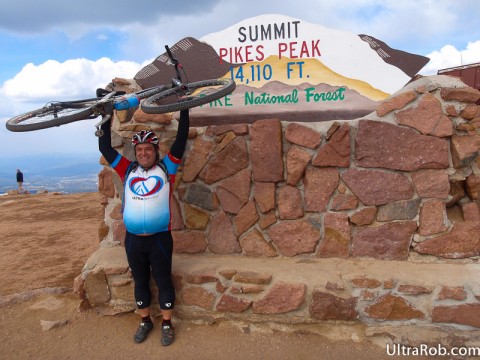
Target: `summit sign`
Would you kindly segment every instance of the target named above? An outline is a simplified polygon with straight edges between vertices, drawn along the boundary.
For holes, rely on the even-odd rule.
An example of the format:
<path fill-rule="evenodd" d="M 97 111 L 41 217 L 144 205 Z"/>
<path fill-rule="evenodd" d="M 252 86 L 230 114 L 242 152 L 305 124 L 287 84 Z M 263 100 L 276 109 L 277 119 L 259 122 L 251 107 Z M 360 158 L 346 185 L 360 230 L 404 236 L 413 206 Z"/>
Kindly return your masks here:
<path fill-rule="evenodd" d="M 325 27 L 282 15 L 263 15 L 244 20 L 221 31 L 209 34 L 199 39 L 184 38 L 171 47 L 176 57 L 189 69 L 196 69 L 188 74 L 189 80 L 194 81 L 210 78 L 227 77 L 233 79 L 237 85 L 235 91 L 224 98 L 191 110 L 192 123 L 199 125 L 250 122 L 271 116 L 286 121 L 322 121 L 336 119 L 350 120 L 371 113 L 379 102 L 400 89 L 430 60 L 421 56 L 394 49 L 372 36 L 363 34 L 358 35 Z M 169 82 L 172 73 L 166 58 L 163 53 L 134 77 L 142 87 Z"/>
<path fill-rule="evenodd" d="M 239 26 L 237 41 L 241 44 L 249 43 L 249 45 L 243 45 L 219 49 L 220 61 L 227 61 L 231 63 L 242 63 L 256 61 L 265 61 L 265 46 L 260 42 L 271 41 L 275 41 L 277 45 L 277 55 L 279 58 L 286 57 L 293 59 L 302 58 L 308 58 L 317 56 L 321 56 L 319 45 L 321 40 L 302 41 L 298 43 L 299 33 L 299 25 L 302 21 L 292 21 L 279 23 L 243 26 Z"/>

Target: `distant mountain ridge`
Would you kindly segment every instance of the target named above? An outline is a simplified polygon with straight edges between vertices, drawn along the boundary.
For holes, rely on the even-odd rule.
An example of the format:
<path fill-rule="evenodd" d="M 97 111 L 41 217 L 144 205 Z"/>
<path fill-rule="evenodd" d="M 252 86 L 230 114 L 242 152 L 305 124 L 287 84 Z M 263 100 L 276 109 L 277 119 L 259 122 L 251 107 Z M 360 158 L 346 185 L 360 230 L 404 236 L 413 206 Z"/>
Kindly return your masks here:
<path fill-rule="evenodd" d="M 24 185 L 27 190 L 33 190 L 44 189 L 50 191 L 58 191 L 71 193 L 97 191 L 98 187 L 98 174 L 103 167 L 99 164 L 99 154 L 95 153 L 89 154 L 52 154 L 36 155 L 17 157 L 11 157 L 2 159 L 2 165 L 0 168 L 0 194 L 17 187 L 15 176 L 17 167 L 24 173 Z"/>

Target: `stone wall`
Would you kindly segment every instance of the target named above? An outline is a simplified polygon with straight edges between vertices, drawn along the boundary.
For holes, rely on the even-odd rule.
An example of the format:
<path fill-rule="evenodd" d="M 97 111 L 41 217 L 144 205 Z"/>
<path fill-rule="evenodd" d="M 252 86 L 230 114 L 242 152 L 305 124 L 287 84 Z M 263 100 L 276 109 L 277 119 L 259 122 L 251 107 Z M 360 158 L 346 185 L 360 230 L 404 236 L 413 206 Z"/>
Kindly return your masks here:
<path fill-rule="evenodd" d="M 361 119 L 341 121 L 290 123 L 272 119 L 259 120 L 252 123 L 192 128 L 186 154 L 176 181 L 173 199 L 174 279 L 177 292 L 177 317 L 212 320 L 227 319 L 255 323 L 303 326 L 312 331 L 359 339 L 366 336 L 412 343 L 435 337 L 455 344 L 476 341 L 480 324 L 480 289 L 476 284 L 480 246 L 480 180 L 479 161 L 480 92 L 451 77 L 433 76 L 418 79 L 379 104 L 375 112 Z M 104 195 L 105 219 L 99 230 L 100 248 L 89 260 L 76 282 L 76 289 L 91 305 L 101 306 L 111 312 L 134 310 L 133 286 L 123 250 L 124 232 L 121 211 L 122 184 L 113 170 L 106 166 L 99 176 L 99 190 Z M 127 140 L 133 132 L 146 127 L 154 129 L 162 139 L 161 149 L 168 149 L 175 135 L 176 121 L 165 115 L 147 115 L 138 110 L 134 113 L 117 114 L 113 143 L 129 158 L 134 152 Z"/>

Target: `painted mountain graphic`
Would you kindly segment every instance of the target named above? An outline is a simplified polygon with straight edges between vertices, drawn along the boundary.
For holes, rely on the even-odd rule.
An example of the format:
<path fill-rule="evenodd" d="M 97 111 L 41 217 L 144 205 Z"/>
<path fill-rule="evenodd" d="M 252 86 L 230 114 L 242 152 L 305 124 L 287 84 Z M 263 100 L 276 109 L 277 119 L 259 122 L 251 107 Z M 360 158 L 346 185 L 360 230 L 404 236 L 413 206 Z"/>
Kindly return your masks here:
<path fill-rule="evenodd" d="M 188 37 L 181 40 L 174 45 L 170 47 L 171 51 L 184 67 L 187 76 L 188 82 L 193 82 L 197 81 L 222 77 L 230 71 L 230 64 L 225 62 L 220 63 L 220 58 L 214 49 L 209 45 L 201 42 L 192 37 Z M 162 84 L 169 85 L 171 82 L 171 78 L 175 76 L 174 66 L 170 63 L 166 52 L 156 58 L 153 62 L 142 69 L 136 74 L 134 78 L 143 89 Z"/>
<path fill-rule="evenodd" d="M 349 78 L 337 73 L 326 66 L 316 58 L 302 60 L 302 69 L 308 69 L 308 73 L 304 74 L 302 78 L 294 77 L 288 79 L 289 63 L 292 63 L 292 59 L 284 57 L 280 59 L 275 56 L 268 57 L 265 61 L 237 64 L 233 65 L 225 61 L 221 61 L 219 56 L 212 46 L 197 40 L 191 37 L 187 37 L 176 43 L 171 49 L 175 57 L 179 59 L 186 71 L 188 81 L 191 82 L 222 77 L 233 77 L 237 84 L 242 83 L 242 79 L 238 75 L 239 66 L 243 67 L 243 82 L 248 85 L 260 87 L 269 81 L 264 78 L 253 73 L 268 64 L 275 70 L 275 79 L 288 84 L 297 84 L 307 80 L 314 83 L 320 81 L 334 85 L 344 84 L 375 100 L 385 99 L 389 94 L 375 88 L 365 81 Z M 137 73 L 134 78 L 143 89 L 161 84 L 170 84 L 171 78 L 175 75 L 173 66 L 168 60 L 165 52 Z M 405 62 L 405 70 L 412 72 L 412 62 Z M 401 63 L 401 56 L 396 59 Z"/>
<path fill-rule="evenodd" d="M 409 53 L 403 51 L 390 48 L 388 45 L 372 36 L 362 34 L 358 36 L 370 45 L 371 49 L 375 51 L 385 62 L 402 70 L 407 75 L 412 78 L 428 63 L 430 59 L 426 57 Z"/>

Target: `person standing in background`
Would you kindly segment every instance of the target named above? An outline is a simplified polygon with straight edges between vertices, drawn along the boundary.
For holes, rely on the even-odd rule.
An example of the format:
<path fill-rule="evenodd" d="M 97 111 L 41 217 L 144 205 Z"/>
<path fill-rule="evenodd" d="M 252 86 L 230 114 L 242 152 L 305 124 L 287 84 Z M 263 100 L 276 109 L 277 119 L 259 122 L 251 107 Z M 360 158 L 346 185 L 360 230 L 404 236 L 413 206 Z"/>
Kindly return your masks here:
<path fill-rule="evenodd" d="M 23 173 L 19 170 L 21 169 L 17 169 L 16 178 L 16 179 L 18 186 L 18 190 L 21 191 L 23 190 Z"/>

